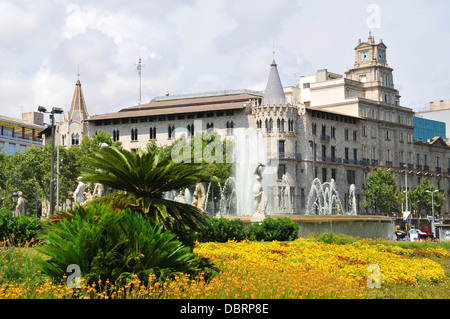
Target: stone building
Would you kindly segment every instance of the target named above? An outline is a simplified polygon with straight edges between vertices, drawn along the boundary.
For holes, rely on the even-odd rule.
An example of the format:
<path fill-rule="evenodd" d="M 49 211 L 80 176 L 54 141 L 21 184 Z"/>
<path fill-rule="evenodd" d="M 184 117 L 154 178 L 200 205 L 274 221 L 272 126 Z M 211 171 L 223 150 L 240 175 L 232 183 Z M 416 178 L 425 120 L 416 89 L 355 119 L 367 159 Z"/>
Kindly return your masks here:
<path fill-rule="evenodd" d="M 234 139 L 234 132 L 239 129 L 260 131 L 266 142 L 272 145 L 266 157 L 276 159 L 277 167 L 273 184 L 268 188 L 269 213 L 305 213 L 312 184 L 316 178 L 323 182 L 334 180 L 340 199 L 339 211 L 348 211 L 356 205 L 359 214 L 365 213 L 362 208 L 362 191 L 365 186 L 365 180 L 374 169 L 381 168 L 394 172 L 400 188 L 405 189 L 405 172 L 407 177 L 408 189 L 417 187 L 422 178 L 427 178 L 447 195 L 450 190 L 450 148 L 440 136 L 426 141 L 414 141 L 413 109 L 401 105 L 399 91 L 394 87 L 393 70 L 387 63 L 387 48 L 383 41 L 375 42 L 373 35 L 365 42 L 359 41 L 355 49 L 355 60 L 353 68 L 347 71 L 344 76 L 321 69 L 314 75 L 300 77 L 296 87 L 282 87 L 276 62 L 271 63 L 266 89 L 262 91 L 239 90 L 156 97 L 148 103 L 124 108 L 118 112 L 88 116 L 83 99 L 74 97 L 71 109 L 79 117 L 69 115 L 68 120 L 60 124 L 59 131 L 62 146 L 76 145 L 72 137 L 74 133 L 93 135 L 99 130 L 109 132 L 114 140 L 120 140 L 124 148 L 131 150 L 145 147 L 149 141 L 154 141 L 159 145 L 167 145 L 183 135 L 190 136 L 199 131 L 214 130 L 224 138 Z M 442 213 L 449 211 L 448 196 Z"/>

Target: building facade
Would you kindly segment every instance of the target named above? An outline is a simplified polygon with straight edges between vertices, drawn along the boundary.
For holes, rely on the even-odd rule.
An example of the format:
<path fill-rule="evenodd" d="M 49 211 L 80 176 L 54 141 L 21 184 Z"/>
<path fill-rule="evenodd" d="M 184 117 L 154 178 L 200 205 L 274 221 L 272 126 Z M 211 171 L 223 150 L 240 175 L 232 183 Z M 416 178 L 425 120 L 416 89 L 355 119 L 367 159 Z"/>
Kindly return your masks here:
<path fill-rule="evenodd" d="M 366 179 L 373 170 L 380 168 L 393 172 L 401 189 L 405 190 L 405 173 L 408 189 L 415 188 L 425 176 L 442 191 L 449 195 L 450 189 L 450 149 L 445 140 L 438 136 L 422 141 L 414 139 L 413 109 L 401 105 L 399 91 L 394 87 L 393 70 L 387 63 L 387 48 L 383 41 L 375 42 L 374 37 L 370 36 L 366 42 L 359 41 L 355 49 L 355 62 L 353 68 L 347 71 L 344 76 L 321 69 L 314 75 L 300 77 L 295 87 L 283 87 L 279 77 L 277 63 L 272 62 L 265 90 L 260 92 L 245 90 L 202 93 L 187 95 L 158 97 L 146 104 L 124 108 L 118 112 L 89 116 L 82 108 L 78 108 L 79 119 L 69 117 L 68 123 L 77 123 L 79 131 L 92 137 L 98 131 L 108 131 L 114 141 L 119 140 L 125 149 L 134 150 L 144 147 L 153 140 L 159 145 L 167 145 L 183 135 L 192 136 L 195 132 L 213 130 L 223 137 L 233 139 L 234 131 L 238 129 L 260 131 L 267 144 L 271 142 L 271 151 L 267 155 L 269 159 L 276 157 L 278 168 L 268 193 L 269 213 L 305 213 L 313 181 L 317 178 L 323 183 L 334 181 L 342 204 L 340 210 L 347 211 L 356 204 L 358 213 L 364 214 L 362 193 Z M 71 137 L 75 130 L 62 123 L 56 137 L 63 146 L 76 145 Z M 442 211 L 449 211 L 448 196 Z M 67 143 L 62 142 L 65 134 Z"/>
<path fill-rule="evenodd" d="M 25 148 L 32 146 L 42 147 L 42 139 L 37 135 L 44 129 L 43 116 L 41 113 L 33 112 L 27 112 L 22 114 L 22 119 L 17 119 L 4 116 L 0 116 L 0 151 L 11 157 L 16 151 L 24 152 Z"/>

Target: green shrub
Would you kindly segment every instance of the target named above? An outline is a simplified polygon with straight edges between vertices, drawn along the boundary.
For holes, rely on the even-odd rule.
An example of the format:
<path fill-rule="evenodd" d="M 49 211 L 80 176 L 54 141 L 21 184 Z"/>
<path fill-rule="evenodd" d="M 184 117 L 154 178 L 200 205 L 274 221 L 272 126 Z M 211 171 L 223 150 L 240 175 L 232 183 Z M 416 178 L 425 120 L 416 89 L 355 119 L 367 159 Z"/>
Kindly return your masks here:
<path fill-rule="evenodd" d="M 5 209 L 0 209 L 0 241 L 5 239 L 9 239 L 14 236 L 14 242 L 29 242 L 37 237 L 41 231 L 43 227 L 42 221 L 37 217 L 33 215 L 28 216 L 24 215 L 16 217 L 12 216 L 11 210 Z"/>
<path fill-rule="evenodd" d="M 297 238 L 299 230 L 299 225 L 287 217 L 280 218 L 274 219 L 269 217 L 264 219 L 261 224 L 255 223 L 249 226 L 247 230 L 247 238 L 251 240 L 278 241 L 291 241 Z"/>
<path fill-rule="evenodd" d="M 239 219 L 227 219 L 223 217 L 218 218 L 211 218 L 207 221 L 206 225 L 203 230 L 198 233 L 197 240 L 201 242 L 226 242 L 234 239 L 238 241 L 246 239 L 246 235 L 243 221 Z"/>
<path fill-rule="evenodd" d="M 279 218 L 275 219 L 269 218 L 265 218 L 261 224 L 254 223 L 245 228 L 243 220 L 237 219 L 227 219 L 223 217 L 218 218 L 210 218 L 202 232 L 197 234 L 197 240 L 201 242 L 226 242 L 229 240 L 242 240 L 246 239 L 260 241 L 290 241 L 296 239 L 298 235 L 299 227 L 297 223 L 288 218 Z"/>
<path fill-rule="evenodd" d="M 127 209 L 117 213 L 108 206 L 102 205 L 90 205 L 86 207 L 76 207 L 72 218 L 46 225 L 45 244 L 40 248 L 40 252 L 50 257 L 40 263 L 41 271 L 56 280 L 60 280 L 66 273 L 68 265 L 75 264 L 80 267 L 81 275 L 88 284 L 101 280 L 108 280 L 115 283 L 128 279 L 134 273 L 141 281 L 148 282 L 148 278 L 151 273 L 155 274 L 158 279 L 163 279 L 178 273 L 186 273 L 195 274 L 211 266 L 208 260 L 194 255 L 189 247 L 185 247 L 176 238 L 175 234 L 169 231 L 163 231 L 163 227 L 152 223 L 141 214 L 133 212 Z"/>
<path fill-rule="evenodd" d="M 328 233 L 322 233 L 321 235 L 317 237 L 317 241 L 327 244 L 335 244 L 342 245 L 354 243 L 356 239 L 350 236 L 344 234 Z"/>

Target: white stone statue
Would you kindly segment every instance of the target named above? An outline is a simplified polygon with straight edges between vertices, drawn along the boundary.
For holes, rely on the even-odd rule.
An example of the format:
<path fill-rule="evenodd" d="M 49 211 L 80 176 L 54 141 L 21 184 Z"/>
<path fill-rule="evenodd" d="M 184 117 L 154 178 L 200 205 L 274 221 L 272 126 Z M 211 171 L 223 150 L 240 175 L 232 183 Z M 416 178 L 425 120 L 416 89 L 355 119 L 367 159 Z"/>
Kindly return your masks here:
<path fill-rule="evenodd" d="M 89 200 L 101 197 L 107 195 L 107 189 L 103 184 L 99 183 L 96 183 L 95 182 L 93 191 L 89 199 L 87 200 Z M 99 146 L 101 148 L 106 148 L 110 146 L 106 143 L 100 143 Z M 104 171 L 99 169 L 98 169 L 96 170 L 104 173 Z"/>
<path fill-rule="evenodd" d="M 263 220 L 265 217 L 265 212 L 267 205 L 267 199 L 265 194 L 263 190 L 262 181 L 262 173 L 265 167 L 262 163 L 258 163 L 255 169 L 254 174 L 254 185 L 253 189 L 254 199 L 254 210 L 255 212 L 253 216 L 252 220 Z"/>
<path fill-rule="evenodd" d="M 18 200 L 15 208 L 14 215 L 15 216 L 25 215 L 26 213 L 26 201 L 24 197 L 23 196 L 23 192 L 19 191 L 18 192 Z"/>
<path fill-rule="evenodd" d="M 205 188 L 203 184 L 204 183 L 197 183 L 195 187 L 195 190 L 193 194 L 194 199 L 192 203 L 192 205 L 198 208 L 203 211 L 204 207 L 205 200 L 206 194 Z"/>
<path fill-rule="evenodd" d="M 85 195 L 86 184 L 79 179 L 82 177 L 77 178 L 80 180 L 77 187 L 73 195 L 74 203 L 78 203 L 83 204 L 85 201 L 84 197 Z"/>

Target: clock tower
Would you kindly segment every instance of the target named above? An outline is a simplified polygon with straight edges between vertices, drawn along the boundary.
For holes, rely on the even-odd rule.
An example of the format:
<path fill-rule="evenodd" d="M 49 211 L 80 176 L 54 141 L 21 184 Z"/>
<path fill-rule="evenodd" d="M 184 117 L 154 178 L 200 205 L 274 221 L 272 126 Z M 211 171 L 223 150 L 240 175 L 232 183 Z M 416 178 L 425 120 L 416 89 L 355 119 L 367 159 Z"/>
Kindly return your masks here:
<path fill-rule="evenodd" d="M 386 52 L 387 47 L 381 39 L 377 44 L 372 35 L 369 35 L 368 42 L 363 42 L 359 41 L 358 45 L 355 49 L 355 62 L 354 67 L 346 72 L 346 78 L 353 80 L 358 81 L 363 83 L 366 98 L 372 100 L 386 104 L 398 106 L 400 103 L 400 97 L 399 93 L 394 87 L 392 70 L 387 63 Z"/>

